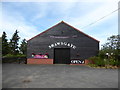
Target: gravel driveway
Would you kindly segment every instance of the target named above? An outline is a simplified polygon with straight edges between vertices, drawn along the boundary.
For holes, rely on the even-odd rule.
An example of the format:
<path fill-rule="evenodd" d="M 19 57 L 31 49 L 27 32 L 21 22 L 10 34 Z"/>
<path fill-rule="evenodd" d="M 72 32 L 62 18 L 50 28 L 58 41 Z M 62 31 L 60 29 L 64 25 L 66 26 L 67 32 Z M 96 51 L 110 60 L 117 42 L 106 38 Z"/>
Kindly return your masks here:
<path fill-rule="evenodd" d="M 99 69 L 91 68 L 87 66 L 73 65 L 36 65 L 16 64 L 3 64 L 2 67 L 3 71 L 2 80 L 3 78 L 2 87 L 5 88 L 118 88 L 118 70 L 116 69 Z"/>

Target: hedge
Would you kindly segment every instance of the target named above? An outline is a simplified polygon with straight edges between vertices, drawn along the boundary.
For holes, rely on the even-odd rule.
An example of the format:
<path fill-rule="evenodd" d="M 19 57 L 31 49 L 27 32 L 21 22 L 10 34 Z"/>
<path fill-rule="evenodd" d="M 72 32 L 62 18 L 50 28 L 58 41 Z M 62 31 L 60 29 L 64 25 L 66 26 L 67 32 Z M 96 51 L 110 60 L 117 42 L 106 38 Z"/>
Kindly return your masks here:
<path fill-rule="evenodd" d="M 12 63 L 25 64 L 27 63 L 27 58 L 25 57 L 3 57 L 2 59 L 2 63 Z"/>
<path fill-rule="evenodd" d="M 95 56 L 88 59 L 94 62 L 95 66 L 103 66 L 107 65 L 118 66 L 120 65 L 120 61 L 112 59 L 105 59 Z"/>

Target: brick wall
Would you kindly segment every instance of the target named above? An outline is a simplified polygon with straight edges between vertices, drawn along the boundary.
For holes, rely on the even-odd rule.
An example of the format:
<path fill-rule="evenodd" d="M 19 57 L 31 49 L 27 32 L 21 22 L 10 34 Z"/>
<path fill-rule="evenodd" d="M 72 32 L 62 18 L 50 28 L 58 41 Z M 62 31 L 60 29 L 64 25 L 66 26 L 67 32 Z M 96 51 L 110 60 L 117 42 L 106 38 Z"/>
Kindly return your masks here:
<path fill-rule="evenodd" d="M 86 58 L 85 63 L 85 64 L 89 64 L 89 63 L 93 64 L 95 63 L 91 60 L 87 60 Z"/>
<path fill-rule="evenodd" d="M 69 64 L 72 65 L 86 65 L 90 63 L 95 63 L 91 61 L 86 59 L 84 64 Z"/>
<path fill-rule="evenodd" d="M 32 58 L 28 58 L 27 60 L 27 64 L 53 64 L 53 59 L 38 59 Z M 94 63 L 89 60 L 85 60 L 85 64 L 69 64 L 72 65 L 85 65 L 89 63 Z"/>
<path fill-rule="evenodd" d="M 28 58 L 27 60 L 27 64 L 53 64 L 53 59 L 38 59 L 32 58 Z"/>

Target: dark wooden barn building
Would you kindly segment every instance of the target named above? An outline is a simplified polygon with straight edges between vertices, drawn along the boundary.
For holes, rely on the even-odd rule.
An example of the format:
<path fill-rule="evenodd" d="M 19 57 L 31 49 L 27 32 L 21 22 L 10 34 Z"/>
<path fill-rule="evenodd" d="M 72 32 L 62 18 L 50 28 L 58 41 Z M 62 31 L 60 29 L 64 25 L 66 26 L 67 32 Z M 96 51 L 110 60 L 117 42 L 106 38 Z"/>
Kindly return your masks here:
<path fill-rule="evenodd" d="M 29 40 L 28 39 L 27 52 L 27 63 L 30 64 L 84 64 L 86 59 L 88 59 L 90 57 L 97 55 L 99 50 L 99 41 L 84 33 L 68 24 L 62 21 L 62 22 L 59 23 L 45 31 L 37 35 Z"/>

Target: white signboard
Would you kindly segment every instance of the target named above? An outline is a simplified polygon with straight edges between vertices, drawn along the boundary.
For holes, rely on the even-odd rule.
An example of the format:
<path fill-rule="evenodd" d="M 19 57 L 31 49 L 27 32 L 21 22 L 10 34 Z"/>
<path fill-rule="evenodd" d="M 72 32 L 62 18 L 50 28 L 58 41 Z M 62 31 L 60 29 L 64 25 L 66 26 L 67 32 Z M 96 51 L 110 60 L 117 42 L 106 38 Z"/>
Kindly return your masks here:
<path fill-rule="evenodd" d="M 84 64 L 86 62 L 83 60 L 71 60 L 71 64 Z"/>
<path fill-rule="evenodd" d="M 50 49 L 57 46 L 62 46 L 62 45 L 70 47 L 74 49 L 76 49 L 76 46 L 74 44 L 66 42 L 57 42 L 55 43 L 54 43 L 48 46 Z"/>

